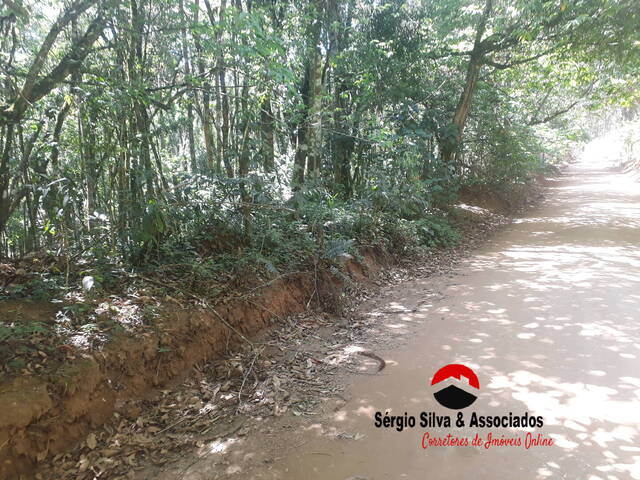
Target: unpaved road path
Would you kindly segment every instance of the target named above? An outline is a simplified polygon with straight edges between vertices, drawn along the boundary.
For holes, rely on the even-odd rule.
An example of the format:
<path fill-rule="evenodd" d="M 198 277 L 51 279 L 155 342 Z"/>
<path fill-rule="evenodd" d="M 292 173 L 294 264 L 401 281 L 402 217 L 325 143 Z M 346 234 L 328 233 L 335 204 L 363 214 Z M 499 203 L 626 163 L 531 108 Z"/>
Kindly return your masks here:
<path fill-rule="evenodd" d="M 640 187 L 630 176 L 584 162 L 573 166 L 551 186 L 546 203 L 501 232 L 484 248 L 466 260 L 453 277 L 412 281 L 387 292 L 390 307 L 417 311 L 393 316 L 385 325 L 391 335 L 409 325 L 413 333 L 404 345 L 381 353 L 388 365 L 379 375 L 351 376 L 348 401 L 311 419 L 297 420 L 287 428 L 286 420 L 267 420 L 263 435 L 240 439 L 211 449 L 211 455 L 224 459 L 215 469 L 211 462 L 170 478 L 197 479 L 333 480 L 460 479 L 640 479 Z M 461 436 L 486 435 L 522 436 L 526 432 L 516 429 L 440 428 L 413 428 L 402 430 L 375 428 L 373 416 L 376 411 L 418 415 L 422 410 L 448 414 L 455 420 L 456 412 L 437 405 L 429 382 L 437 369 L 448 363 L 463 363 L 474 369 L 481 383 L 478 400 L 464 412 L 485 415 L 530 414 L 544 417 L 544 426 L 533 431 L 554 439 L 554 446 L 530 448 L 437 447 L 421 448 L 422 433 L 429 431 L 432 436 L 455 435 Z M 433 300 L 435 289 L 443 294 Z"/>

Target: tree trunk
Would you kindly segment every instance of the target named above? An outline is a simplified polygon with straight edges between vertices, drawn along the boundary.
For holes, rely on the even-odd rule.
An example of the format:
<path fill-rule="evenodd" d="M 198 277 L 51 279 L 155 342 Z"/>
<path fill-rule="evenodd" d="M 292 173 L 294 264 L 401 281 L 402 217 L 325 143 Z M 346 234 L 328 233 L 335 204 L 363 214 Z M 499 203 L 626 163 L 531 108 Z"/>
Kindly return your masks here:
<path fill-rule="evenodd" d="M 342 194 L 347 198 L 351 196 L 352 192 L 351 159 L 355 145 L 355 139 L 348 132 L 349 128 L 345 120 L 346 102 L 342 97 L 342 95 L 346 89 L 343 81 L 337 79 L 337 85 L 335 89 L 334 96 L 335 109 L 334 112 L 334 121 L 335 131 L 332 136 L 332 153 L 334 160 L 334 177 L 336 184 L 340 186 L 342 190 Z"/>
<path fill-rule="evenodd" d="M 321 155 L 320 151 L 322 139 L 322 79 L 323 67 L 320 55 L 317 49 L 309 66 L 310 75 L 308 109 L 308 114 L 306 126 L 307 130 L 307 178 L 318 179 L 320 171 Z"/>
<path fill-rule="evenodd" d="M 207 83 L 202 93 L 202 123 L 206 157 L 206 166 L 211 171 L 216 170 L 216 164 L 215 145 L 212 126 L 212 114 L 210 102 L 210 91 L 209 93 L 210 84 Z M 203 80 L 205 77 L 205 65 L 200 37 L 199 33 L 194 32 L 194 42 L 198 59 L 198 71 L 199 75 Z M 196 0 L 196 6 L 195 23 L 197 24 L 199 20 L 199 1 Z"/>
<path fill-rule="evenodd" d="M 273 172 L 275 168 L 275 150 L 274 119 L 270 94 L 263 101 L 260 109 L 261 127 L 261 150 L 264 169 L 267 172 Z"/>
<path fill-rule="evenodd" d="M 484 61 L 484 53 L 482 42 L 482 38 L 486 29 L 486 25 L 492 11 L 492 0 L 486 0 L 485 6 L 477 27 L 473 47 L 467 68 L 464 87 L 452 119 L 450 130 L 447 130 L 440 135 L 440 154 L 444 164 L 451 167 L 455 153 L 461 143 L 466 122 L 477 86 L 478 79 L 481 67 Z"/>
<path fill-rule="evenodd" d="M 195 145 L 193 104 L 192 101 L 192 95 L 187 95 L 187 135 L 189 155 L 191 172 L 196 174 L 199 170 L 197 162 Z M 184 73 L 190 83 L 191 79 L 191 65 L 187 39 L 186 29 L 183 25 L 181 29 L 182 50 L 182 54 L 184 65 Z M 183 16 L 183 22 L 187 21 L 188 17 L 184 9 L 184 1 L 180 0 L 179 5 L 180 10 Z"/>
<path fill-rule="evenodd" d="M 226 173 L 229 178 L 233 178 L 234 172 L 229 153 L 230 108 L 229 103 L 229 98 L 226 83 L 226 77 L 227 73 L 223 58 L 219 58 L 217 64 L 217 74 L 219 85 L 219 99 L 218 103 L 220 110 L 220 129 L 219 156 L 222 160 Z M 216 23 L 212 7 L 209 0 L 204 0 L 211 25 L 215 27 Z M 219 9 L 219 22 L 223 23 L 226 7 L 226 0 L 222 0 Z M 221 42 L 221 33 L 217 33 L 216 37 L 217 43 Z"/>
<path fill-rule="evenodd" d="M 297 136 L 297 145 L 294 163 L 292 182 L 294 189 L 300 187 L 309 176 L 316 177 L 319 171 L 319 152 L 321 133 L 321 115 L 322 65 L 320 51 L 320 43 L 322 7 L 321 1 L 317 0 L 314 3 L 316 17 L 311 22 L 308 29 L 308 44 L 304 78 L 302 83 L 301 94 L 303 101 L 303 107 L 302 119 L 298 125 Z"/>

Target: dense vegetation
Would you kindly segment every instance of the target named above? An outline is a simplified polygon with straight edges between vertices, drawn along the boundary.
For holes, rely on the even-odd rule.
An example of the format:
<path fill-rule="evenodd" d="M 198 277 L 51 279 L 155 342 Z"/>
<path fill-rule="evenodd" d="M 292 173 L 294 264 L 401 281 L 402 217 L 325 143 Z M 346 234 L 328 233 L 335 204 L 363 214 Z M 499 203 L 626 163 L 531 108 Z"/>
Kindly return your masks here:
<path fill-rule="evenodd" d="M 585 136 L 575 119 L 595 108 L 614 104 L 632 108 L 637 102 L 640 8 L 637 0 L 400 0 L 366 2 L 325 0 L 286 2 L 275 0 L 3 0 L 0 17 L 0 257 L 17 258 L 34 251 L 58 258 L 57 271 L 68 274 L 70 264 L 173 265 L 175 269 L 195 262 L 212 271 L 229 268 L 247 258 L 271 272 L 304 259 L 305 251 L 330 258 L 350 250 L 355 242 L 401 248 L 450 242 L 456 237 L 445 212 L 460 186 L 482 184 L 491 189 L 524 182 L 567 153 L 570 144 Z"/>

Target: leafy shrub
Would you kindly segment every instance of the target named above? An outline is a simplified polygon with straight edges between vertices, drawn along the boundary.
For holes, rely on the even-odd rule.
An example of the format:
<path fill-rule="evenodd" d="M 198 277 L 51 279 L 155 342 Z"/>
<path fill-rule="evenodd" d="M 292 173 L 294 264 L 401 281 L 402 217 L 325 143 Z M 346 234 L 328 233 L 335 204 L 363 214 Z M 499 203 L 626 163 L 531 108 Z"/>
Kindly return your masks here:
<path fill-rule="evenodd" d="M 444 247 L 456 244 L 460 241 L 460 234 L 446 218 L 434 215 L 431 215 L 423 219 L 416 221 L 417 231 L 421 238 L 421 243 L 426 246 L 433 247 L 437 246 Z"/>
<path fill-rule="evenodd" d="M 503 186 L 518 183 L 526 183 L 533 175 L 544 172 L 545 167 L 544 156 L 545 150 L 534 135 L 529 132 L 530 127 L 522 127 L 518 128 L 514 126 L 508 128 L 496 125 L 487 130 L 483 143 L 485 148 L 483 157 L 477 161 L 471 175 L 463 180 L 467 183 L 480 183 L 490 185 L 499 185 Z"/>

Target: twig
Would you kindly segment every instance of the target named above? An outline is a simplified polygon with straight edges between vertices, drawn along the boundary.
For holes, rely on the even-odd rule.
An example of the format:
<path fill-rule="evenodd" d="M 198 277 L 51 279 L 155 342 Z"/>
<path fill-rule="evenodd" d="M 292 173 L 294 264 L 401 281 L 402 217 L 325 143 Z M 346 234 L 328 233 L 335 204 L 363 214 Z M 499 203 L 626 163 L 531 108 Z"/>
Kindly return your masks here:
<path fill-rule="evenodd" d="M 241 398 L 242 392 L 247 379 L 251 372 L 254 364 L 257 358 L 262 352 L 262 350 L 256 351 L 247 371 L 244 376 L 238 393 L 238 403 L 235 414 L 237 416 L 242 405 Z"/>
<path fill-rule="evenodd" d="M 318 287 L 318 262 L 317 257 L 314 257 L 314 289 L 307 303 L 306 308 L 308 310 L 312 301 L 314 297 L 314 296 L 318 295 L 318 300 L 319 302 Z"/>
<path fill-rule="evenodd" d="M 272 279 L 262 284 L 247 290 L 246 292 L 240 295 L 232 295 L 231 298 L 238 299 L 243 299 L 251 294 L 257 290 L 261 289 L 283 278 L 299 274 L 303 274 L 307 272 L 297 271 L 293 271 L 291 272 L 283 273 Z"/>
<path fill-rule="evenodd" d="M 156 433 L 155 435 L 158 435 L 164 432 L 169 430 L 185 421 L 188 417 L 185 416 L 176 422 L 172 424 L 157 432 Z"/>
<path fill-rule="evenodd" d="M 254 350 L 254 344 L 249 340 L 240 332 L 234 327 L 225 320 L 218 312 L 205 301 L 193 295 L 193 297 L 201 301 L 204 305 L 207 308 L 213 313 L 215 314 L 220 321 L 237 335 L 249 345 Z"/>
<path fill-rule="evenodd" d="M 155 433 L 155 435 L 158 435 L 175 427 L 182 423 L 186 420 L 189 419 L 193 421 L 197 420 L 202 417 L 212 412 L 209 411 L 205 412 L 199 413 L 193 417 L 188 417 L 186 416 L 177 421 L 161 430 Z M 215 423 L 220 417 L 216 417 L 211 420 L 211 423 Z"/>
<path fill-rule="evenodd" d="M 270 314 L 275 317 L 280 321 L 283 319 L 277 314 L 265 306 L 256 302 L 253 301 L 247 298 L 244 299 L 244 300 L 258 307 L 263 309 Z"/>
<path fill-rule="evenodd" d="M 175 286 L 148 278 L 137 274 L 132 274 L 136 277 L 147 282 L 167 288 L 167 287 L 179 292 L 201 303 L 204 307 L 215 315 L 220 322 L 246 342 L 254 350 L 254 344 L 249 340 L 226 320 L 204 299 L 190 292 Z"/>

